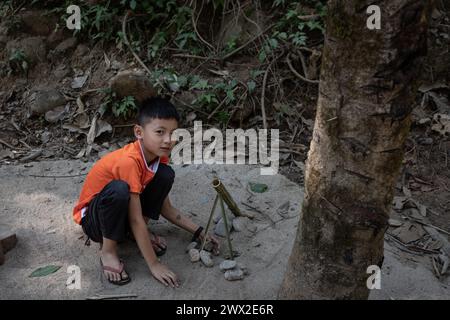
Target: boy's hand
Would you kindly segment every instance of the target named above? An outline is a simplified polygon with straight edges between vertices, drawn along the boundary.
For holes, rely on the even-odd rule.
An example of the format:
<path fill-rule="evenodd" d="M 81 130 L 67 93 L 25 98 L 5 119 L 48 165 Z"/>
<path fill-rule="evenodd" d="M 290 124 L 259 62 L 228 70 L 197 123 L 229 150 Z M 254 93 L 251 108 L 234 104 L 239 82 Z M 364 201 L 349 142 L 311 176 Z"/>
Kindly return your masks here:
<path fill-rule="evenodd" d="M 150 268 L 150 270 L 152 274 L 155 278 L 166 286 L 170 286 L 174 288 L 179 287 L 180 283 L 177 276 L 166 266 L 158 261 L 157 260 Z"/>
<path fill-rule="evenodd" d="M 218 239 L 212 235 L 208 234 L 207 233 L 206 238 L 207 243 L 208 241 L 212 243 L 213 245 L 213 252 L 214 254 L 218 254 L 219 253 L 220 245 Z M 204 232 L 202 232 L 199 238 L 200 238 L 201 242 L 202 242 L 205 236 Z"/>

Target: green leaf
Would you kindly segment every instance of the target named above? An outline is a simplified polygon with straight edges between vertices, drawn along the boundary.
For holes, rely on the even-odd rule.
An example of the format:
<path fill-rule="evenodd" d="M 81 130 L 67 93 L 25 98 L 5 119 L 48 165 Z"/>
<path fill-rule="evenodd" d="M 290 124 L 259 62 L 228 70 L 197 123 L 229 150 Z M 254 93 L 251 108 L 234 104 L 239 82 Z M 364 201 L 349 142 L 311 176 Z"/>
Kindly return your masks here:
<path fill-rule="evenodd" d="M 54 273 L 62 267 L 60 266 L 50 265 L 48 266 L 39 268 L 32 272 L 29 277 L 41 277 L 46 276 L 50 274 Z"/>
<path fill-rule="evenodd" d="M 268 190 L 268 186 L 266 184 L 258 183 L 249 182 L 250 189 L 254 192 L 258 193 L 262 193 L 267 191 Z"/>
<path fill-rule="evenodd" d="M 131 0 L 130 3 L 130 8 L 133 10 L 137 9 L 136 8 L 136 1 L 135 0 Z"/>
<path fill-rule="evenodd" d="M 248 81 L 247 83 L 248 89 L 250 93 L 254 91 L 256 87 L 256 83 L 253 81 Z"/>

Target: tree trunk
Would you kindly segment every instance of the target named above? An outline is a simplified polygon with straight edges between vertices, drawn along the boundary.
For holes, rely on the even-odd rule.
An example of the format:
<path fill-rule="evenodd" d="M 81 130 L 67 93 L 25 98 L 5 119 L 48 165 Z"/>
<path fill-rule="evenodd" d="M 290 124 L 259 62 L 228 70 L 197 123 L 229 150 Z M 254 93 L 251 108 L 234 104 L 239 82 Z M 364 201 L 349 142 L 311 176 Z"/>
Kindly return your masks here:
<path fill-rule="evenodd" d="M 428 19 L 431 8 L 431 0 L 382 0 L 375 2 L 381 8 L 381 30 L 369 30 L 365 24 L 369 16 L 365 10 L 374 1 L 364 0 L 331 0 L 328 4 L 328 15 L 316 120 L 305 172 L 305 199 L 294 245 L 279 295 L 279 299 L 368 299 L 369 291 L 366 284 L 369 275 L 366 268 L 371 265 L 382 266 L 384 237 L 390 212 L 394 188 L 403 157 L 403 147 L 410 128 L 410 114 L 414 105 L 415 81 L 420 69 L 420 57 L 426 54 Z"/>

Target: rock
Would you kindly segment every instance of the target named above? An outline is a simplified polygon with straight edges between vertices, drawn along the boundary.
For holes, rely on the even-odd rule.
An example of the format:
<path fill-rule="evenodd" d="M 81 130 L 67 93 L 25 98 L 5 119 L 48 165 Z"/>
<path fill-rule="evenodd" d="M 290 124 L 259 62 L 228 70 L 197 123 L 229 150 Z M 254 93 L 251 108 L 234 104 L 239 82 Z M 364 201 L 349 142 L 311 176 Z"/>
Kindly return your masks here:
<path fill-rule="evenodd" d="M 71 84 L 71 88 L 74 89 L 79 89 L 83 87 L 86 81 L 89 76 L 89 74 L 85 74 L 87 75 L 76 77 L 74 78 Z"/>
<path fill-rule="evenodd" d="M 61 81 L 64 78 L 70 75 L 72 71 L 63 64 L 59 66 L 53 71 L 53 75 L 56 76 L 54 77 Z"/>
<path fill-rule="evenodd" d="M 433 138 L 429 137 L 419 137 L 417 140 L 418 143 L 422 145 L 429 145 L 433 144 L 434 141 Z"/>
<path fill-rule="evenodd" d="M 15 247 L 17 243 L 17 238 L 16 234 L 10 231 L 4 226 L 0 226 L 0 243 L 3 248 L 3 252 L 6 253 Z"/>
<path fill-rule="evenodd" d="M 123 68 L 124 67 L 123 63 L 120 62 L 116 60 L 113 60 L 111 63 L 111 69 L 115 70 L 119 70 Z"/>
<path fill-rule="evenodd" d="M 401 227 L 399 226 L 403 225 L 403 222 L 400 221 L 395 219 L 390 218 L 388 221 L 389 226 L 394 227 Z"/>
<path fill-rule="evenodd" d="M 224 260 L 220 265 L 219 267 L 222 272 L 224 272 L 228 270 L 233 269 L 237 266 L 237 264 L 235 260 Z"/>
<path fill-rule="evenodd" d="M 72 37 L 70 38 L 69 38 L 60 43 L 55 49 L 56 52 L 59 53 L 63 53 L 69 50 L 70 50 L 74 49 L 77 44 L 77 39 L 73 37 Z"/>
<path fill-rule="evenodd" d="M 53 110 L 47 111 L 45 114 L 45 119 L 46 121 L 51 123 L 55 123 L 59 121 L 64 117 L 65 111 L 65 106 L 60 106 L 58 107 L 57 107 Z"/>
<path fill-rule="evenodd" d="M 74 53 L 75 56 L 79 57 L 87 55 L 89 53 L 89 49 L 86 45 L 82 44 L 79 44 L 76 49 Z"/>
<path fill-rule="evenodd" d="M 19 40 L 11 40 L 6 44 L 6 48 L 9 56 L 13 55 L 17 50 L 23 51 L 24 54 L 29 63 L 34 64 L 45 61 L 46 59 L 47 49 L 44 41 L 42 37 L 30 37 Z"/>
<path fill-rule="evenodd" d="M 215 234 L 222 237 L 226 237 L 226 232 L 225 223 L 223 219 L 224 218 L 221 218 L 216 225 L 214 230 Z M 228 224 L 228 231 L 231 232 L 233 225 L 231 221 L 229 220 L 227 220 Z"/>
<path fill-rule="evenodd" d="M 138 104 L 142 103 L 143 100 L 150 97 L 156 96 L 157 92 L 146 75 L 144 71 L 136 69 L 126 70 L 120 72 L 110 80 L 110 85 L 111 89 L 115 92 L 118 98 L 121 98 L 127 96 L 133 96 Z"/>
<path fill-rule="evenodd" d="M 241 232 L 245 230 L 248 222 L 248 218 L 244 217 L 237 217 L 233 219 L 232 223 L 233 229 L 237 232 Z"/>
<path fill-rule="evenodd" d="M 249 275 L 250 273 L 250 272 L 247 266 L 244 264 L 240 262 L 238 262 L 236 267 L 237 269 L 241 269 L 244 273 L 244 275 Z"/>
<path fill-rule="evenodd" d="M 254 11 L 245 13 L 241 10 L 237 15 L 233 12 L 226 14 L 224 17 L 223 29 L 220 32 L 220 40 L 221 47 L 225 47 L 231 43 L 235 43 L 235 46 L 238 47 L 243 44 L 247 42 L 261 32 L 259 30 L 264 30 L 265 26 L 263 19 L 258 19 L 257 15 L 262 15 L 262 13 L 254 10 Z M 256 23 L 249 21 L 257 21 L 261 24 L 256 26 Z"/>
<path fill-rule="evenodd" d="M 200 259 L 205 266 L 208 267 L 212 267 L 214 264 L 212 259 L 210 253 L 204 250 L 203 250 L 199 252 L 200 258 Z"/>
<path fill-rule="evenodd" d="M 191 262 L 196 263 L 194 262 L 198 262 L 201 258 L 201 255 L 199 251 L 196 249 L 190 249 L 188 253 L 189 253 L 190 258 Z M 203 258 L 202 261 L 203 263 Z"/>
<path fill-rule="evenodd" d="M 50 16 L 43 10 L 31 10 L 20 13 L 20 17 L 22 22 L 23 29 L 29 34 L 41 36 L 46 36 L 50 34 L 55 27 L 58 19 L 55 17 Z"/>
<path fill-rule="evenodd" d="M 233 281 L 240 280 L 244 279 L 244 272 L 240 269 L 232 269 L 234 270 L 229 270 L 225 272 L 225 279 L 229 281 Z"/>
<path fill-rule="evenodd" d="M 429 118 L 423 118 L 419 120 L 418 123 L 419 125 L 423 125 L 431 123 L 431 119 Z"/>
<path fill-rule="evenodd" d="M 47 45 L 51 48 L 53 49 L 66 38 L 69 36 L 70 38 L 70 33 L 68 33 L 65 29 L 59 28 L 59 29 L 52 30 L 54 31 L 46 38 Z"/>
<path fill-rule="evenodd" d="M 42 89 L 44 90 L 39 90 L 31 94 L 29 102 L 32 104 L 30 108 L 31 114 L 43 114 L 53 109 L 66 103 L 66 99 L 58 90 L 54 89 Z"/>
<path fill-rule="evenodd" d="M 192 242 L 187 246 L 186 251 L 187 252 L 188 252 L 192 249 L 197 249 L 199 245 L 197 242 Z"/>
<path fill-rule="evenodd" d="M 50 139 L 52 134 L 48 131 L 44 132 L 41 136 L 41 140 L 43 144 L 47 143 Z"/>

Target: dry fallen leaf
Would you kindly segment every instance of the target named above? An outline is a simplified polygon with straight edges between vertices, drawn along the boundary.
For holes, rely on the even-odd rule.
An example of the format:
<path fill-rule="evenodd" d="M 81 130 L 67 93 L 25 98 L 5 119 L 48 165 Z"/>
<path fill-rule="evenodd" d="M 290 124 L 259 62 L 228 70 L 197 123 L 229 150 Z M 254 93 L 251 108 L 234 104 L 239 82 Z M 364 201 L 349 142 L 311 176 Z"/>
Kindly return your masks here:
<path fill-rule="evenodd" d="M 446 135 L 450 134 L 450 116 L 445 114 L 435 114 L 433 118 L 433 123 L 431 129 L 445 136 Z"/>

